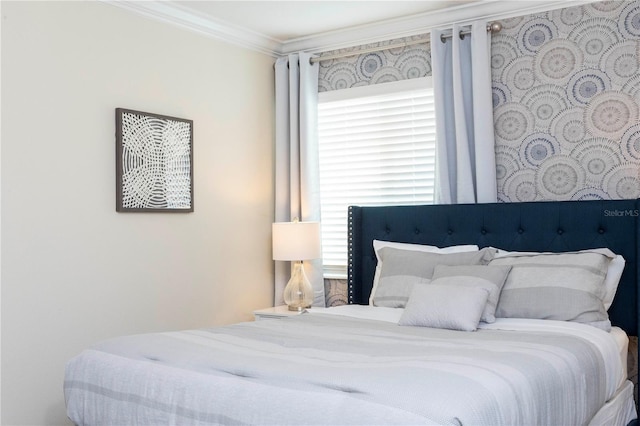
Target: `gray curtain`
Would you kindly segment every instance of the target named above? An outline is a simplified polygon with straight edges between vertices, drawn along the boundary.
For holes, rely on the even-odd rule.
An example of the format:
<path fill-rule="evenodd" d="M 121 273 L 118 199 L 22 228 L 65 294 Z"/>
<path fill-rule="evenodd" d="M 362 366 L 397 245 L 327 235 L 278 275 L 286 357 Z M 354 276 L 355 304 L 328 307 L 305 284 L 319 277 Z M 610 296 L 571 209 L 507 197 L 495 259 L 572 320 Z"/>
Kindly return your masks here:
<path fill-rule="evenodd" d="M 276 127 L 275 168 L 275 222 L 287 222 L 297 218 L 301 221 L 320 221 L 320 200 L 317 126 L 318 63 L 310 64 L 311 55 L 301 52 L 277 59 L 275 66 Z M 314 306 L 325 306 L 324 285 L 321 259 L 304 262 L 306 274 L 314 289 Z M 275 291 L 274 302 L 275 306 L 283 304 L 283 291 L 291 273 L 291 268 L 288 262 L 275 262 Z"/>
<path fill-rule="evenodd" d="M 471 34 L 462 39 L 458 36 L 463 27 L 455 24 L 452 30 L 453 37 L 443 43 L 440 36 L 451 32 L 440 30 L 431 31 L 432 71 L 436 112 L 437 146 L 436 202 L 444 204 L 487 202 L 497 202 L 497 195 L 491 78 L 490 57 L 490 35 L 486 30 L 487 22 L 477 21 L 472 24 Z"/>

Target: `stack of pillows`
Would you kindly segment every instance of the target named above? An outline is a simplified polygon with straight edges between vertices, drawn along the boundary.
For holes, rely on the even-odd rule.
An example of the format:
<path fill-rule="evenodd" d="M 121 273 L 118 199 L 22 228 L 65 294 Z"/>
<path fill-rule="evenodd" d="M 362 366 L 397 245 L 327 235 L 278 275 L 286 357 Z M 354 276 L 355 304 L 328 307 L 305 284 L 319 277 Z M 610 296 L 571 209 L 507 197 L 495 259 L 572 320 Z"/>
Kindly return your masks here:
<path fill-rule="evenodd" d="M 498 318 L 521 318 L 571 321 L 588 324 L 609 331 L 611 327 L 607 312 L 613 300 L 625 263 L 624 258 L 605 248 L 559 253 L 509 252 L 490 247 L 481 249 L 473 244 L 440 248 L 432 246 L 374 240 L 373 245 L 378 260 L 370 300 L 370 305 L 405 309 L 398 324 L 468 331 L 476 330 L 480 322 L 493 323 Z"/>

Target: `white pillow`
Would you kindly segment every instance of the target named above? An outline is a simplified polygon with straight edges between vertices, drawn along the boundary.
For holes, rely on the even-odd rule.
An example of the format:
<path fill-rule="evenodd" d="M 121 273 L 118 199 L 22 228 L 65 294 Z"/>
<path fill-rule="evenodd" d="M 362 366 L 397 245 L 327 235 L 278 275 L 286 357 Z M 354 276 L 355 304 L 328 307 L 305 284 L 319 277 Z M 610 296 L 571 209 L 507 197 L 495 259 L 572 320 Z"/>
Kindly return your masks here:
<path fill-rule="evenodd" d="M 440 248 L 436 246 L 406 243 L 401 243 L 373 239 L 373 246 L 377 259 L 377 263 L 374 275 L 372 291 L 370 292 L 369 305 L 373 306 L 373 296 L 378 286 L 382 264 L 382 260 L 379 254 L 380 250 L 385 247 L 389 247 L 398 249 L 423 252 L 438 253 L 442 254 L 451 253 L 477 251 L 480 249 L 477 245 L 459 245 Z"/>
<path fill-rule="evenodd" d="M 580 253 L 585 252 L 592 252 L 602 254 L 610 258 L 611 260 L 608 266 L 605 279 L 603 284 L 605 288 L 605 293 L 603 298 L 603 302 L 606 310 L 610 308 L 616 294 L 618 285 L 622 275 L 626 262 L 623 256 L 617 255 L 607 248 L 598 248 L 596 249 L 588 249 L 579 251 Z M 546 252 L 512 252 L 500 249 L 496 249 L 498 250 L 494 258 L 518 255 L 544 254 Z"/>
<path fill-rule="evenodd" d="M 407 303 L 403 313 L 398 323 L 400 325 L 418 326 L 466 331 L 475 331 L 479 323 L 489 295 L 489 289 L 482 287 L 459 285 L 450 282 L 454 277 L 444 277 L 436 280 L 429 284 L 416 285 Z"/>

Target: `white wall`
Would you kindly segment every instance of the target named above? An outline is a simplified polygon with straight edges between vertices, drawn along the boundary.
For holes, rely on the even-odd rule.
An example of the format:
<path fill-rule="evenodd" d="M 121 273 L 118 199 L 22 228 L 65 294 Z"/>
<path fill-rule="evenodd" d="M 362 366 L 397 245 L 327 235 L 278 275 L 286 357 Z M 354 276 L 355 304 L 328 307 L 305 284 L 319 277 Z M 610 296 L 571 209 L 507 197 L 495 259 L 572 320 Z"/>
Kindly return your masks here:
<path fill-rule="evenodd" d="M 2 300 L 2 424 L 67 424 L 62 389 L 64 362 L 92 343 L 115 335 L 211 326 L 252 319 L 251 310 L 271 305 L 273 264 L 270 258 L 270 228 L 273 217 L 273 58 L 233 46 L 142 17 L 101 2 L 2 2 L 2 155 L 1 159 L 2 211 Z M 115 213 L 115 107 L 122 107 L 186 118 L 194 120 L 195 213 L 186 214 Z"/>

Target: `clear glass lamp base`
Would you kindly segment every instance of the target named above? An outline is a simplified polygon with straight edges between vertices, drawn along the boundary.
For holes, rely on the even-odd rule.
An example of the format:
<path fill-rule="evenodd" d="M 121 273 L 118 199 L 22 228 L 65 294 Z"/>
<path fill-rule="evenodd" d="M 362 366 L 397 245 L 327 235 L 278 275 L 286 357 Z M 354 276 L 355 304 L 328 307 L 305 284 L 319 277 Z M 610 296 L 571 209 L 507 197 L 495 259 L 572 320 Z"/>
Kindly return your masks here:
<path fill-rule="evenodd" d="M 293 266 L 292 275 L 285 288 L 283 296 L 286 304 L 287 304 L 290 311 L 301 311 L 311 306 L 313 302 L 313 289 L 305 273 L 302 261 L 296 261 Z"/>

